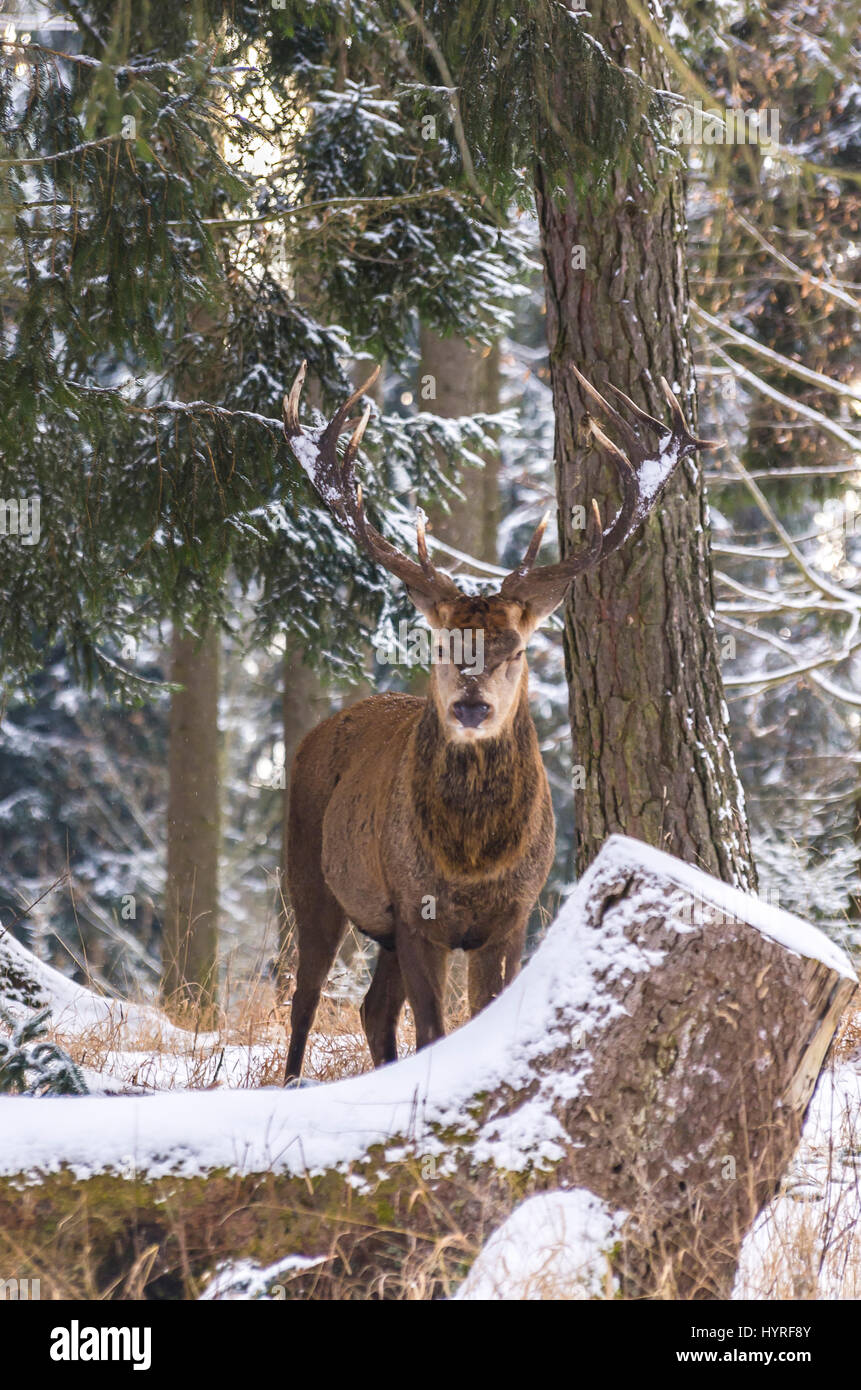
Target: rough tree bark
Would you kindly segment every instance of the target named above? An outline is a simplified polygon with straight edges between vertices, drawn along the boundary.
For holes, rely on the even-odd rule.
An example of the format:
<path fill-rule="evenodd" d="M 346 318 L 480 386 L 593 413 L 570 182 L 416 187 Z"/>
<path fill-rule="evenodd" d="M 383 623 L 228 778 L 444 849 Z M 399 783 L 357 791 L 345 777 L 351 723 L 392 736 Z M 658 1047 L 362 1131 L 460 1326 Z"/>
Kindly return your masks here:
<path fill-rule="evenodd" d="M 171 1011 L 183 1016 L 190 1008 L 204 1025 L 212 1020 L 217 1000 L 218 903 L 218 862 L 220 846 L 219 779 L 220 753 L 218 719 L 220 636 L 213 627 L 201 639 L 183 632 L 173 634 L 170 679 L 182 688 L 172 693 L 169 726 L 167 840 L 167 874 L 162 951 L 162 996 Z"/>
<path fill-rule="evenodd" d="M 742 794 L 729 742 L 714 622 L 712 581 L 702 470 L 697 462 L 683 467 L 642 532 L 600 567 L 575 581 L 564 615 L 574 760 L 585 768 L 584 787 L 574 792 L 577 867 L 582 873 L 609 834 L 620 831 L 639 837 L 740 886 L 756 886 Z M 619 501 L 584 429 L 585 403 L 569 366 L 573 362 L 600 389 L 609 380 L 660 419 L 667 413 L 658 378 L 665 376 L 695 421 L 695 396 L 689 344 L 683 184 L 678 173 L 662 169 L 653 153 L 640 165 L 620 152 L 606 195 L 577 193 L 572 179 L 566 201 L 553 195 L 539 170 L 536 193 L 545 276 L 547 325 L 556 425 L 555 452 L 562 552 L 581 544 L 584 532 L 572 525 L 572 508 L 597 498 L 607 520 Z M 595 0 L 590 25 L 611 57 L 655 88 L 669 87 L 662 59 L 625 0 Z"/>
<path fill-rule="evenodd" d="M 286 1297 L 425 1297 L 453 1292 L 482 1242 L 525 1196 L 540 1190 L 586 1188 L 623 1215 L 620 1240 L 607 1252 L 624 1297 L 724 1298 L 729 1294 L 743 1236 L 778 1185 L 797 1144 L 805 1111 L 841 1012 L 857 987 L 847 957 L 818 931 L 641 843 L 617 836 L 607 844 L 522 974 L 482 1015 L 429 1049 L 370 1075 L 298 1092 L 270 1090 L 57 1100 L 0 1099 L 0 1247 L 9 1278 L 40 1272 L 27 1262 L 47 1224 L 60 1232 L 42 1277 L 62 1287 L 67 1268 L 77 1270 L 84 1251 L 98 1287 L 131 1287 L 147 1253 L 142 1293 L 185 1297 L 218 1260 L 251 1253 L 263 1264 L 301 1254 L 283 1280 Z M 29 954 L 14 941 L 6 951 L 12 986 L 20 999 Z M 51 972 L 40 966 L 29 995 L 43 995 Z"/>

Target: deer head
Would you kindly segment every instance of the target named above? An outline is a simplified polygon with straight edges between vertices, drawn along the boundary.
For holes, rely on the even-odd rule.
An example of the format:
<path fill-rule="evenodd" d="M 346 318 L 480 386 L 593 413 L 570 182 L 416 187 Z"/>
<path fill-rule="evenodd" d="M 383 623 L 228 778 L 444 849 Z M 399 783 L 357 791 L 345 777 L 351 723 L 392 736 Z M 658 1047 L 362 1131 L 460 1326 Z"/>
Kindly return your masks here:
<path fill-rule="evenodd" d="M 646 446 L 638 430 L 572 366 L 585 397 L 611 420 L 623 443 L 620 449 L 589 416 L 588 427 L 597 446 L 616 468 L 623 502 L 617 515 L 605 529 L 594 498 L 585 543 L 555 565 L 535 565 L 550 513 L 539 522 L 519 566 L 505 577 L 497 594 L 479 598 L 462 593 L 450 575 L 436 569 L 428 554 L 423 512 L 417 514 L 417 561 L 407 556 L 379 533 L 365 515 L 361 485 L 354 480 L 355 461 L 372 408 L 368 405 L 359 419 L 350 419 L 350 411 L 378 377 L 379 366 L 320 430 L 302 429 L 297 411 L 307 364 L 303 363 L 284 404 L 284 431 L 292 451 L 330 513 L 368 556 L 404 582 L 412 602 L 429 622 L 436 641 L 429 693 L 446 738 L 456 743 L 495 738 L 508 725 L 526 692 L 528 675 L 524 649 L 536 627 L 562 603 L 575 577 L 593 568 L 620 547 L 649 514 L 680 461 L 698 449 L 714 446 L 691 435 L 678 401 L 663 378 L 660 383 L 670 409 L 671 427 L 654 418 L 615 387 L 610 387 L 642 427 L 658 434 L 657 448 Z M 461 633 L 460 652 L 475 653 L 480 631 L 483 662 L 454 660 L 447 642 L 453 633 Z M 336 448 L 339 437 L 350 430 L 350 439 L 340 460 Z"/>

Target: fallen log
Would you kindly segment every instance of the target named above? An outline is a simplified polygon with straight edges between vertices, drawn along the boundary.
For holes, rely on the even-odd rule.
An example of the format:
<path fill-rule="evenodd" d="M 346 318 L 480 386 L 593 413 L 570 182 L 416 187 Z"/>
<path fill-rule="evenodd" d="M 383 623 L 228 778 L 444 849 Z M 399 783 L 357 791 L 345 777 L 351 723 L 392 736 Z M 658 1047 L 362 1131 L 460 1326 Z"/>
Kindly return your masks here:
<path fill-rule="evenodd" d="M 87 1258 L 89 1279 L 99 1291 L 193 1297 L 216 1266 L 243 1256 L 284 1271 L 280 1297 L 426 1297 L 452 1294 L 484 1241 L 525 1196 L 558 1188 L 591 1192 L 613 1216 L 608 1268 L 623 1297 L 727 1297 L 744 1235 L 776 1189 L 799 1141 L 803 1117 L 841 1013 L 857 988 L 845 953 L 812 927 L 634 840 L 612 837 L 517 980 L 478 1018 L 425 1051 L 372 1074 L 306 1090 L 219 1091 L 63 1099 L 0 1098 L 0 1232 L 11 1232 L 4 1262 L 12 1275 L 58 1283 Z"/>

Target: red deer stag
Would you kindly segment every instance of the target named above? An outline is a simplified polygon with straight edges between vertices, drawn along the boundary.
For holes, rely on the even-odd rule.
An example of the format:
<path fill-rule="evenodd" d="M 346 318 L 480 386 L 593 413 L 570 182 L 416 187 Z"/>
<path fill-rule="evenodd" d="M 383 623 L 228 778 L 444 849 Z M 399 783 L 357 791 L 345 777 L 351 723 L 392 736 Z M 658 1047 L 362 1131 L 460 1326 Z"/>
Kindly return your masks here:
<path fill-rule="evenodd" d="M 552 865 L 555 827 L 549 789 L 529 708 L 525 647 L 536 627 L 562 602 L 575 576 L 601 563 L 646 518 L 679 461 L 707 444 L 691 435 L 678 402 L 662 379 L 673 422 L 671 428 L 649 415 L 616 388 L 611 388 L 643 428 L 656 431 L 660 444 L 650 451 L 635 428 L 574 369 L 583 395 L 611 419 L 625 453 L 589 418 L 590 434 L 617 470 L 622 500 L 618 514 L 605 530 L 594 500 L 585 544 L 558 563 L 535 567 L 547 516 L 539 523 L 520 564 L 490 597 L 467 596 L 429 560 L 421 512 L 417 526 L 418 561 L 409 558 L 383 537 L 367 519 L 353 469 L 371 406 L 358 421 L 348 419 L 351 409 L 376 378 L 378 369 L 322 429 L 302 429 L 298 415 L 304 363 L 284 404 L 285 433 L 293 452 L 326 506 L 355 544 L 404 583 L 411 599 L 435 632 L 483 640 L 484 666 L 442 660 L 432 664 L 428 698 L 392 692 L 373 696 L 322 722 L 297 749 L 290 782 L 287 879 L 298 939 L 298 967 L 285 1080 L 298 1078 L 320 994 L 350 921 L 382 948 L 360 1015 L 375 1066 L 396 1060 L 396 1027 L 405 998 L 412 1007 L 419 1048 L 444 1034 L 443 1003 L 448 954 L 457 948 L 471 952 L 467 987 L 473 1016 L 493 999 L 519 970 L 528 918 Z M 349 429 L 353 434 L 340 460 L 336 441 Z"/>

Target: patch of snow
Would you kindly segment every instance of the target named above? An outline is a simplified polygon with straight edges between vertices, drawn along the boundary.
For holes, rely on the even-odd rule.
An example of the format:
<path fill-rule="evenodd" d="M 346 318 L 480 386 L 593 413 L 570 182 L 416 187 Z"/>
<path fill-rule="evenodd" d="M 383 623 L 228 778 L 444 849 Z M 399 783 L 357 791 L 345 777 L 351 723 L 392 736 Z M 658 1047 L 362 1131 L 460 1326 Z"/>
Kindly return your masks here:
<path fill-rule="evenodd" d="M 858 1259 L 857 1238 L 861 1225 L 861 1069 L 850 1059 L 823 1074 L 807 1112 L 800 1148 L 776 1198 L 763 1209 L 743 1245 L 732 1298 L 861 1299 L 861 1263 Z"/>
<path fill-rule="evenodd" d="M 265 1268 L 251 1260 L 242 1260 L 224 1263 L 218 1267 L 215 1276 L 200 1295 L 198 1301 L 279 1301 L 283 1293 L 283 1284 L 290 1277 L 309 1268 L 315 1267 L 325 1262 L 326 1256 L 310 1257 L 292 1255 Z"/>
<path fill-rule="evenodd" d="M 795 954 L 820 961 L 840 975 L 855 980 L 856 973 L 847 954 L 820 931 L 801 919 L 751 894 L 730 886 L 675 857 L 627 837 L 614 835 L 607 840 L 595 865 L 628 864 L 650 870 L 688 890 L 696 900 L 718 908 L 726 917 L 749 925 Z"/>
<path fill-rule="evenodd" d="M 138 1035 L 159 1036 L 164 1040 L 177 1042 L 194 1037 L 191 1033 L 171 1024 L 160 1010 L 153 1006 L 97 995 L 93 991 L 70 980 L 53 967 L 42 962 L 7 931 L 0 935 L 0 998 L 12 1016 L 22 1018 L 36 1008 L 50 1007 L 52 1027 L 59 1032 L 80 1034 L 93 1027 L 114 1029 L 127 1042 Z M 210 1036 L 214 1042 L 218 1035 L 198 1035 L 198 1041 Z"/>
<path fill-rule="evenodd" d="M 591 1192 L 583 1188 L 539 1194 L 521 1203 L 486 1243 L 454 1298 L 458 1300 L 482 1301 L 537 1300 L 583 1300 L 612 1296 L 618 1284 L 612 1275 L 608 1257 L 628 1214 L 614 1210 Z"/>

